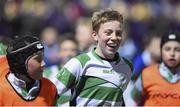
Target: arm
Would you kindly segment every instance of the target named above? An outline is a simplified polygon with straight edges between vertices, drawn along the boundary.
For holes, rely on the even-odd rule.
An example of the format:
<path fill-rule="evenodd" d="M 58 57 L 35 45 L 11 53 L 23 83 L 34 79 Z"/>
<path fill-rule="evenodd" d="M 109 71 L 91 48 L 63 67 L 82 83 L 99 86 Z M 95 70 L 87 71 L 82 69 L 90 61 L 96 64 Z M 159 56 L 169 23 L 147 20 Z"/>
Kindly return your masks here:
<path fill-rule="evenodd" d="M 66 106 L 70 106 L 70 103 L 69 102 L 71 98 L 71 90 L 69 90 L 67 91 L 60 96 L 57 97 L 56 106 L 62 106 L 62 107 Z"/>
<path fill-rule="evenodd" d="M 133 88 L 131 92 L 131 96 L 134 101 L 135 101 L 137 105 L 142 105 L 144 101 L 143 93 L 144 93 L 142 81 L 142 76 L 140 75 L 135 83 Z"/>
<path fill-rule="evenodd" d="M 69 100 L 71 97 L 73 93 L 71 91 L 74 87 L 76 83 L 76 82 L 79 78 L 80 72 L 80 66 L 81 68 L 79 61 L 76 59 L 74 58 L 72 59 L 66 63 L 64 67 L 60 70 L 56 76 L 55 80 L 54 81 L 54 82 L 56 85 L 58 91 L 58 95 L 59 95 L 57 103 L 59 103 L 56 105 L 60 105 L 61 101 L 64 100 Z M 65 99 L 65 97 L 67 98 L 69 99 Z M 65 103 L 68 101 L 63 102 Z"/>

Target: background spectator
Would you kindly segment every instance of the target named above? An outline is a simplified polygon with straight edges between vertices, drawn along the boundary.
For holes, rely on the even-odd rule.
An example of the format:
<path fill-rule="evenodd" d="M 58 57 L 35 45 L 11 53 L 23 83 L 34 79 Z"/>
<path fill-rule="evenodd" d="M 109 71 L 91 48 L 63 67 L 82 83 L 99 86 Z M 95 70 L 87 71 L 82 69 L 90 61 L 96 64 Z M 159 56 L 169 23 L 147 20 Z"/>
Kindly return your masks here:
<path fill-rule="evenodd" d="M 81 52 L 82 53 L 90 51 L 94 46 L 95 42 L 92 37 L 91 35 L 92 33 L 92 28 L 91 19 L 86 17 L 80 17 L 77 22 L 76 24 L 75 33 L 76 40 L 78 41 L 79 45 L 79 49 Z"/>

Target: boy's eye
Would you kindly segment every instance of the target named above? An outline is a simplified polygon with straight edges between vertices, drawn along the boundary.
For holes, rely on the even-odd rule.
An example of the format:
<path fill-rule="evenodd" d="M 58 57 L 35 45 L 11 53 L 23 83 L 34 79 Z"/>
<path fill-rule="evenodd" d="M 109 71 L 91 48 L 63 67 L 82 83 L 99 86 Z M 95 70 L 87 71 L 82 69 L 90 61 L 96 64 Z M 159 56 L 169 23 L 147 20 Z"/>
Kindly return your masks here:
<path fill-rule="evenodd" d="M 180 48 L 176 48 L 174 49 L 178 52 L 180 52 Z"/>
<path fill-rule="evenodd" d="M 165 51 L 169 51 L 171 49 L 169 47 L 165 47 L 164 49 Z"/>
<path fill-rule="evenodd" d="M 43 52 L 39 52 L 35 54 L 34 59 L 38 61 L 39 62 L 41 62 L 43 59 Z"/>
<path fill-rule="evenodd" d="M 43 57 L 38 55 L 35 57 L 35 59 L 36 61 L 41 62 L 43 59 Z"/>
<path fill-rule="evenodd" d="M 122 31 L 117 31 L 116 34 L 118 36 L 122 36 Z"/>
<path fill-rule="evenodd" d="M 106 31 L 105 32 L 106 35 L 111 35 L 112 31 L 108 30 Z"/>

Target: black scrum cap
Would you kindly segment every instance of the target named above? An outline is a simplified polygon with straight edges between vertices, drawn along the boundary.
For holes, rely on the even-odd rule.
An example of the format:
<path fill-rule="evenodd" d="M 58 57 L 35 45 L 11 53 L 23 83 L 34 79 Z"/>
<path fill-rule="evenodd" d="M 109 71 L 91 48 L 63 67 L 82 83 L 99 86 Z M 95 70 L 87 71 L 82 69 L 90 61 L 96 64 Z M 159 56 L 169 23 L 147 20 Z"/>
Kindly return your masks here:
<path fill-rule="evenodd" d="M 10 68 L 11 72 L 16 73 L 27 74 L 26 64 L 25 64 L 27 59 L 34 54 L 40 51 L 43 51 L 44 48 L 42 44 L 38 38 L 33 36 L 23 36 L 25 37 L 20 37 L 15 39 L 15 40 L 11 42 L 7 49 L 7 58 Z"/>
<path fill-rule="evenodd" d="M 168 32 L 164 34 L 161 39 L 161 45 L 160 43 L 161 50 L 163 46 L 166 42 L 171 41 L 175 41 L 180 42 L 180 33 L 178 32 Z"/>

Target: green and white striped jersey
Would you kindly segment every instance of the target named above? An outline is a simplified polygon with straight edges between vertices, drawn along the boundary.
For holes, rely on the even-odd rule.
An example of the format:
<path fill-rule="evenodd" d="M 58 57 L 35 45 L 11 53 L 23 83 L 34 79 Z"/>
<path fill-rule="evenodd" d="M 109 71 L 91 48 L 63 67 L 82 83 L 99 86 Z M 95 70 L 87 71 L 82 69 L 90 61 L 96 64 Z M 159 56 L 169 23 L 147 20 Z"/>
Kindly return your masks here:
<path fill-rule="evenodd" d="M 92 51 L 85 54 L 82 54 L 72 59 L 66 63 L 64 67 L 60 70 L 56 77 L 57 77 L 56 80 L 55 84 L 57 85 L 58 90 L 58 94 L 60 95 L 68 90 L 71 90 L 72 96 L 71 94 L 71 99 L 70 103 L 71 105 L 84 106 L 93 106 L 97 105 L 101 106 L 104 105 L 109 106 L 107 105 L 117 106 L 122 104 L 122 95 L 127 86 L 127 85 L 131 78 L 132 74 L 132 65 L 131 67 L 129 61 L 124 58 L 118 56 L 116 61 L 109 62 L 105 60 L 102 60 L 95 52 L 95 50 L 92 50 Z"/>
<path fill-rule="evenodd" d="M 56 84 L 56 79 L 55 78 L 61 68 L 60 69 L 60 65 L 53 65 L 53 66 L 46 68 L 43 72 L 43 77 L 47 78 L 48 79 L 55 84 Z M 69 102 L 71 94 L 71 92 L 69 89 L 68 91 L 64 93 L 60 96 L 57 97 L 56 106 L 69 106 Z"/>

